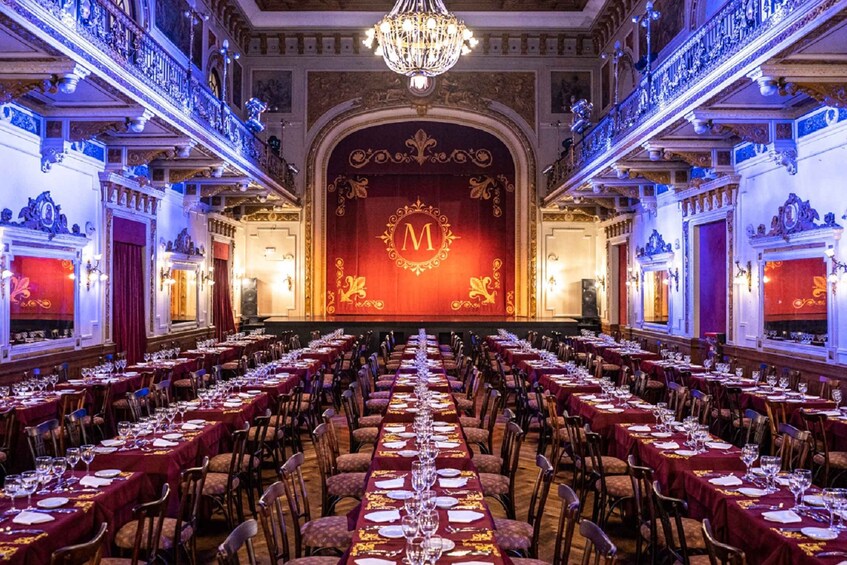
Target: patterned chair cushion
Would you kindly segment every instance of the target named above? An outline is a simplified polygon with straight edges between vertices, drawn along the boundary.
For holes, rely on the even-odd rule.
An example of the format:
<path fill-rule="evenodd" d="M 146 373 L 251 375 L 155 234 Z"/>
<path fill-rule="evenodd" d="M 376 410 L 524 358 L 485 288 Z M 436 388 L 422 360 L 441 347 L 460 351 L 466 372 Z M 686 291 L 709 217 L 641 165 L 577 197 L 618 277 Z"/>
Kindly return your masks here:
<path fill-rule="evenodd" d="M 324 389 L 332 389 L 334 384 L 334 376 L 332 373 L 328 373 L 323 376 L 322 387 Z"/>
<path fill-rule="evenodd" d="M 705 549 L 705 543 L 702 532 L 702 522 L 691 518 L 682 518 L 683 530 L 685 537 L 687 550 L 698 549 Z M 646 523 L 641 526 L 641 534 L 643 538 L 649 542 L 651 531 L 650 523 Z M 657 532 L 657 542 L 660 547 L 666 547 L 665 538 L 663 528 L 659 526 Z"/>
<path fill-rule="evenodd" d="M 448 379 L 451 390 L 455 392 L 456 391 L 460 391 L 463 389 L 464 385 L 463 381 L 453 379 Z"/>
<path fill-rule="evenodd" d="M 480 473 L 480 480 L 483 492 L 486 496 L 497 495 L 509 495 L 510 478 L 498 473 Z"/>
<path fill-rule="evenodd" d="M 829 464 L 831 468 L 842 469 L 847 469 L 847 452 L 839 451 L 829 451 Z M 825 463 L 824 457 L 822 453 L 816 453 L 813 458 L 814 463 L 822 467 Z"/>
<path fill-rule="evenodd" d="M 327 493 L 332 496 L 361 498 L 364 494 L 366 479 L 366 473 L 362 472 L 354 473 L 341 473 L 327 478 L 326 483 Z"/>
<path fill-rule="evenodd" d="M 292 560 L 286 562 L 285 565 L 338 565 L 339 561 L 339 557 L 323 556 L 312 556 L 310 557 L 305 557 Z"/>
<path fill-rule="evenodd" d="M 463 395 L 455 395 L 454 398 L 457 408 L 461 411 L 465 411 L 472 410 L 474 406 L 474 401 L 471 399 L 469 399 Z"/>
<path fill-rule="evenodd" d="M 488 430 L 480 428 L 464 428 L 464 432 L 469 443 L 480 443 L 487 444 L 489 437 Z"/>
<path fill-rule="evenodd" d="M 7 461 L 7 453 L 3 451 L 0 451 L 0 463 L 3 463 Z"/>
<path fill-rule="evenodd" d="M 240 364 L 236 361 L 232 361 L 234 362 L 228 362 L 221 365 L 221 370 L 233 371 L 238 369 L 239 365 Z"/>
<path fill-rule="evenodd" d="M 386 410 L 390 402 L 388 398 L 371 398 L 366 401 L 365 405 L 369 410 L 378 411 L 382 411 Z"/>
<path fill-rule="evenodd" d="M 631 480 L 629 475 L 618 475 L 606 477 L 606 488 L 609 495 L 614 498 L 622 498 L 633 497 L 634 493 Z M 599 493 L 601 487 L 601 481 L 598 479 L 595 484 L 595 487 Z"/>
<path fill-rule="evenodd" d="M 93 425 L 98 426 L 105 426 L 105 420 L 102 416 L 94 415 L 93 418 Z M 84 416 L 81 421 L 84 426 L 88 426 L 92 425 L 92 416 Z"/>
<path fill-rule="evenodd" d="M 461 426 L 467 430 L 469 428 L 479 428 L 481 423 L 480 418 L 473 416 L 460 416 L 459 419 Z"/>
<path fill-rule="evenodd" d="M 479 453 L 473 456 L 472 461 L 479 473 L 485 473 L 500 474 L 502 467 L 502 458 L 496 455 L 484 454 Z"/>
<path fill-rule="evenodd" d="M 177 388 L 192 388 L 193 384 L 191 379 L 180 379 L 173 382 L 173 386 Z"/>
<path fill-rule="evenodd" d="M 512 557 L 511 560 L 514 565 L 551 565 L 547 562 L 542 560 L 526 558 L 516 558 Z"/>
<path fill-rule="evenodd" d="M 316 519 L 302 525 L 301 528 L 302 539 L 305 546 L 312 548 L 337 548 L 341 550 L 345 550 L 351 545 L 353 532 L 347 530 L 347 518 L 344 516 L 330 516 Z"/>
<path fill-rule="evenodd" d="M 265 433 L 264 437 L 264 441 L 269 442 L 277 441 L 282 438 L 284 434 L 284 430 L 281 428 L 272 427 L 268 427 Z"/>
<path fill-rule="evenodd" d="M 210 496 L 222 495 L 226 492 L 228 484 L 228 473 L 222 473 L 208 472 L 203 489 L 203 495 Z M 233 478 L 232 488 L 237 488 L 239 484 L 238 476 Z"/>
<path fill-rule="evenodd" d="M 129 406 L 128 401 L 124 398 L 120 399 L 116 399 L 112 404 L 113 409 L 123 410 L 129 410 Z"/>
<path fill-rule="evenodd" d="M 389 399 L 392 392 L 388 391 L 375 391 L 370 394 L 370 398 L 373 399 Z"/>
<path fill-rule="evenodd" d="M 115 543 L 119 548 L 128 549 L 132 549 L 134 546 L 138 522 L 133 521 L 124 525 L 120 529 L 115 537 Z M 176 522 L 176 518 L 164 518 L 163 525 L 159 545 L 161 549 L 168 550 L 174 547 L 173 541 L 175 536 Z M 193 529 L 189 526 L 184 526 L 182 532 L 180 542 L 183 544 L 189 541 L 193 535 Z M 147 532 L 148 523 L 145 522 L 141 540 L 142 548 L 144 548 L 148 537 Z"/>
<path fill-rule="evenodd" d="M 495 531 L 495 540 L 502 550 L 513 551 L 527 550 L 531 547 L 532 543 L 533 528 L 529 523 L 515 520 L 494 517 Z"/>
<path fill-rule="evenodd" d="M 359 426 L 364 427 L 378 427 L 382 424 L 383 416 L 378 414 L 374 415 L 362 416 L 358 419 Z"/>
<path fill-rule="evenodd" d="M 215 456 L 210 460 L 209 467 L 209 473 L 229 473 L 230 464 L 233 454 L 231 453 L 224 453 Z M 242 471 L 246 471 L 250 465 L 250 457 L 245 457 L 242 462 Z M 254 467 L 258 466 L 259 462 L 258 458 L 253 457 L 253 465 Z"/>
<path fill-rule="evenodd" d="M 665 388 L 665 384 L 663 382 L 655 380 L 648 380 L 647 384 L 647 388 L 650 389 L 663 389 Z"/>
<path fill-rule="evenodd" d="M 373 427 L 364 427 L 353 430 L 353 437 L 356 442 L 361 443 L 376 443 L 379 435 L 379 428 Z"/>
<path fill-rule="evenodd" d="M 602 459 L 603 470 L 606 475 L 624 475 L 628 473 L 628 464 L 624 461 L 618 458 L 611 456 L 603 456 Z M 586 469 L 592 472 L 593 468 L 591 461 L 587 461 Z M 579 461 L 577 466 L 580 466 Z"/>
<path fill-rule="evenodd" d="M 372 453 L 352 453 L 350 454 L 342 454 L 337 457 L 336 464 L 339 471 L 343 473 L 364 472 L 368 470 L 372 459 Z"/>

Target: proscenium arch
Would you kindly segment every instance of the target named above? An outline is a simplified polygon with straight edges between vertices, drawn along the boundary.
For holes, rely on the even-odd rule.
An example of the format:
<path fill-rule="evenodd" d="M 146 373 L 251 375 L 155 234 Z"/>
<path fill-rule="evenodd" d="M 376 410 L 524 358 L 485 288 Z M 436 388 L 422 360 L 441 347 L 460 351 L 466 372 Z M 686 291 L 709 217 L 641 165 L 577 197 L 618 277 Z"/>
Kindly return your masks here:
<path fill-rule="evenodd" d="M 330 156 L 340 141 L 357 131 L 375 126 L 410 121 L 446 122 L 482 130 L 500 139 L 508 149 L 515 165 L 515 200 L 516 206 L 515 227 L 515 316 L 535 319 L 537 315 L 537 189 L 536 185 L 537 165 L 534 147 L 528 135 L 509 116 L 493 111 L 489 115 L 458 108 L 431 107 L 423 117 L 413 108 L 407 106 L 368 111 L 356 108 L 341 112 L 322 126 L 308 144 L 305 199 L 305 233 L 306 287 L 305 312 L 316 317 L 325 316 L 326 278 L 325 229 L 327 169 Z"/>

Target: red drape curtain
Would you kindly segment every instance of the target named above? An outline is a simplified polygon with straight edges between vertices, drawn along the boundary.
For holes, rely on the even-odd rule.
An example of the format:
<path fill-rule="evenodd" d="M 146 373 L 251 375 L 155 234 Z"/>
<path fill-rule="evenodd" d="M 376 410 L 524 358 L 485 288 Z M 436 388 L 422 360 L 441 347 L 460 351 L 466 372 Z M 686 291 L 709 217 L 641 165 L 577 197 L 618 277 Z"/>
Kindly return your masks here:
<path fill-rule="evenodd" d="M 699 226 L 699 271 L 700 275 L 699 292 L 699 304 L 700 336 L 709 333 L 723 333 L 727 331 L 727 244 L 726 220 L 722 220 Z"/>
<path fill-rule="evenodd" d="M 213 319 L 214 319 L 216 336 L 219 339 L 223 339 L 227 332 L 235 330 L 235 326 L 231 298 L 227 260 L 215 258 L 214 261 L 214 276 L 215 284 L 213 287 Z"/>
<path fill-rule="evenodd" d="M 114 324 L 113 337 L 118 351 L 125 351 L 130 364 L 140 360 L 146 350 L 147 344 L 145 324 L 144 295 L 145 297 L 143 265 L 144 246 L 115 241 L 113 261 L 113 320 Z"/>

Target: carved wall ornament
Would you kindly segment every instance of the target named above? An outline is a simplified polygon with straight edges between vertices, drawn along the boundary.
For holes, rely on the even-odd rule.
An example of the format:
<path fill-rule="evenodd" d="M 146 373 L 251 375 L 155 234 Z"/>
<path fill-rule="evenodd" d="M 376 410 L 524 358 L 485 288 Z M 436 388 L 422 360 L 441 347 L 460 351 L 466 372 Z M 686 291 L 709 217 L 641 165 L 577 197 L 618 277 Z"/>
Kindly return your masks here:
<path fill-rule="evenodd" d="M 450 154 L 435 151 L 439 141 L 420 129 L 404 143 L 409 149 L 408 153 L 393 153 L 386 149 L 356 149 L 350 153 L 348 161 L 351 166 L 358 169 L 370 164 L 409 164 L 415 162 L 420 166 L 427 164 L 442 164 L 449 163 L 464 164 L 470 162 L 479 167 L 484 168 L 491 166 L 493 162 L 493 158 L 489 150 L 483 149 L 454 149 Z"/>
<path fill-rule="evenodd" d="M 811 207 L 809 201 L 803 201 L 794 193 L 790 193 L 789 197 L 779 209 L 777 215 L 773 216 L 769 231 L 763 223 L 756 228 L 751 225 L 747 228 L 748 237 L 754 239 L 777 236 L 788 240 L 790 235 L 803 232 L 821 229 L 842 228 L 835 221 L 835 213 L 829 213 L 824 216 L 824 224 L 820 225 L 816 221 L 820 219 L 819 213 Z"/>
<path fill-rule="evenodd" d="M 344 216 L 346 212 L 346 204 L 347 200 L 366 199 L 368 196 L 368 192 L 369 180 L 365 177 L 361 176 L 357 177 L 349 177 L 345 175 L 338 175 L 327 187 L 328 193 L 337 193 L 337 197 L 336 216 Z"/>
<path fill-rule="evenodd" d="M 12 102 L 34 90 L 36 90 L 44 94 L 55 94 L 58 90 L 55 81 L 47 79 L 0 79 L 0 104 L 4 104 Z"/>
<path fill-rule="evenodd" d="M 667 155 L 678 158 L 693 166 L 707 168 L 712 166 L 712 157 L 711 152 L 678 151 L 677 151 L 666 152 Z"/>
<path fill-rule="evenodd" d="M 46 232 L 50 241 L 57 235 L 71 235 L 79 237 L 87 237 L 82 233 L 79 224 L 74 224 L 69 230 L 66 216 L 61 213 L 61 206 L 54 203 L 49 191 L 44 191 L 34 199 L 29 197 L 27 206 L 21 209 L 18 215 L 18 222 L 12 221 L 12 211 L 7 208 L 0 211 L 0 225 L 19 227 L 32 230 Z"/>
<path fill-rule="evenodd" d="M 576 208 L 572 209 L 565 209 L 558 212 L 542 212 L 542 222 L 578 222 L 593 223 L 599 221 L 599 217 L 589 213 L 581 209 Z"/>
<path fill-rule="evenodd" d="M 514 184 L 504 175 L 491 176 L 487 175 L 476 177 L 469 178 L 470 199 L 487 200 L 491 200 L 492 204 L 492 212 L 494 217 L 502 217 L 502 196 L 503 192 L 513 193 L 516 190 Z"/>
<path fill-rule="evenodd" d="M 168 241 L 166 245 L 166 251 L 172 253 L 176 253 L 189 256 L 197 255 L 201 256 L 205 256 L 205 249 L 203 245 L 196 246 L 188 232 L 188 228 L 183 228 L 178 234 L 174 241 Z"/>
<path fill-rule="evenodd" d="M 778 91 L 781 96 L 801 94 L 804 94 L 830 107 L 847 108 L 847 86 L 843 83 L 802 83 L 786 82 L 780 81 Z"/>
<path fill-rule="evenodd" d="M 798 154 L 796 149 L 792 148 L 781 148 L 771 147 L 768 153 L 771 160 L 776 164 L 785 168 L 790 175 L 795 175 L 797 172 L 797 162 Z"/>
<path fill-rule="evenodd" d="M 717 134 L 725 134 L 730 133 L 740 138 L 741 140 L 756 144 L 763 145 L 770 143 L 769 127 L 767 123 L 740 123 L 738 124 L 717 124 L 713 126 L 712 131 Z"/>
<path fill-rule="evenodd" d="M 648 240 L 647 244 L 642 247 L 637 247 L 636 254 L 639 257 L 653 257 L 653 256 L 665 253 L 672 253 L 672 244 L 665 242 L 662 235 L 655 229 L 654 229 Z"/>
<path fill-rule="evenodd" d="M 672 183 L 671 174 L 669 171 L 654 171 L 640 170 L 636 172 L 644 178 L 658 184 L 668 185 Z"/>
<path fill-rule="evenodd" d="M 69 125 L 69 130 L 68 139 L 71 141 L 89 140 L 105 133 L 117 133 L 125 129 L 125 122 L 112 120 L 101 121 L 71 121 Z"/>

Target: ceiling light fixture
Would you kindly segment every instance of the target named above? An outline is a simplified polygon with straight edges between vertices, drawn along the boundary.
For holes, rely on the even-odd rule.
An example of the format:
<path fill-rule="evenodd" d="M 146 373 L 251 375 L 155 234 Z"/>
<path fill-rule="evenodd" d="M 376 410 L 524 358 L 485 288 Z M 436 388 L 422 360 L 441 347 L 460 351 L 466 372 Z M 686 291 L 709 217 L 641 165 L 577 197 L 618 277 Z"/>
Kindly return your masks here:
<path fill-rule="evenodd" d="M 477 43 L 472 31 L 445 7 L 442 0 L 397 0 L 392 10 L 379 22 L 366 32 L 367 36 L 363 43 L 370 49 L 376 44 L 374 54 L 383 57 L 388 67 L 394 72 L 410 77 L 412 88 L 419 91 L 424 90 L 429 86 L 429 78 L 443 74 L 454 66 L 461 55 L 468 54 Z"/>

